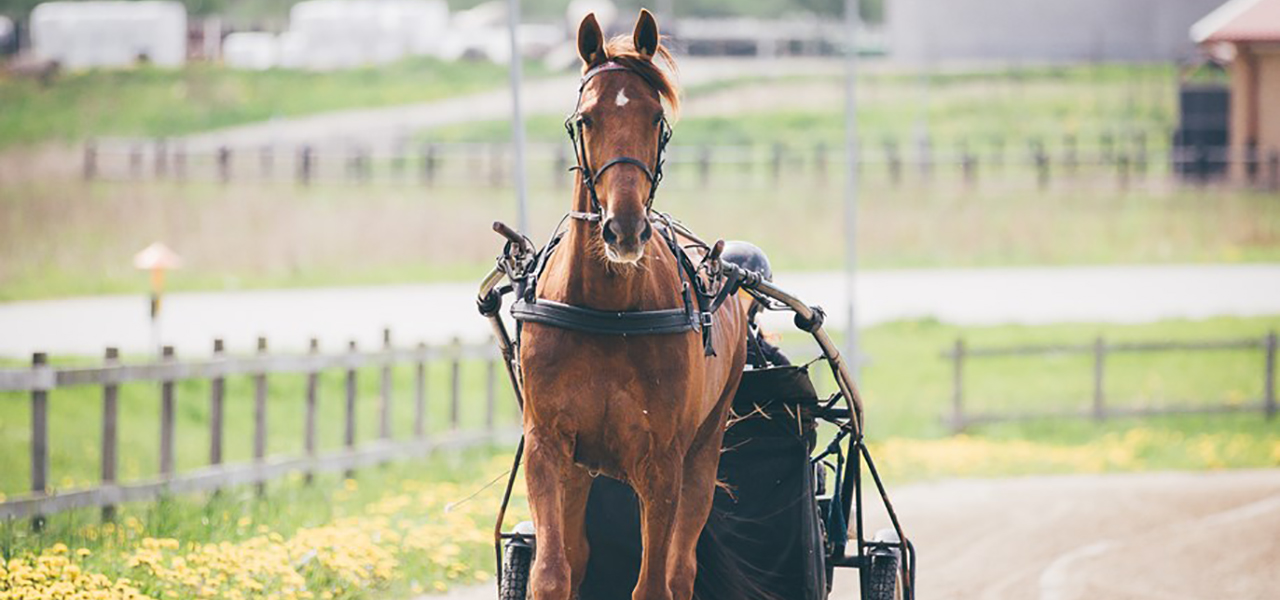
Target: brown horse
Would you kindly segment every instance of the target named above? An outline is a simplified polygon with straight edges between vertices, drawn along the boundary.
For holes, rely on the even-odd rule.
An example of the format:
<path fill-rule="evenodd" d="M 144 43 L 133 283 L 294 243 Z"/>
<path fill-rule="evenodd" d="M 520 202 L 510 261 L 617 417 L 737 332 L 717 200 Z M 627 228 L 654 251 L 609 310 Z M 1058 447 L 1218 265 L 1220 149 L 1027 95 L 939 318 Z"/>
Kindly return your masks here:
<path fill-rule="evenodd" d="M 584 577 L 589 551 L 583 516 L 593 475 L 603 474 L 631 484 L 640 500 L 643 554 L 634 600 L 691 599 L 697 567 L 695 547 L 711 508 L 721 445 L 731 400 L 740 381 L 745 358 L 746 320 L 738 302 L 727 302 L 715 313 L 711 330 L 715 356 L 706 355 L 700 332 L 645 335 L 592 334 L 536 323 L 525 323 L 520 347 L 528 494 L 536 529 L 537 550 L 529 587 L 534 600 L 569 600 Z M 580 123 L 580 165 L 605 165 L 574 189 L 571 224 L 538 283 L 538 298 L 604 311 L 648 311 L 683 307 L 681 268 L 670 247 L 655 234 L 649 208 L 665 123 L 663 106 L 678 107 L 678 90 L 654 61 L 656 56 L 675 68 L 669 53 L 660 43 L 657 25 L 650 12 L 642 10 L 632 37 L 606 41 L 593 14 L 582 20 L 577 41 L 585 75 L 577 113 Z"/>

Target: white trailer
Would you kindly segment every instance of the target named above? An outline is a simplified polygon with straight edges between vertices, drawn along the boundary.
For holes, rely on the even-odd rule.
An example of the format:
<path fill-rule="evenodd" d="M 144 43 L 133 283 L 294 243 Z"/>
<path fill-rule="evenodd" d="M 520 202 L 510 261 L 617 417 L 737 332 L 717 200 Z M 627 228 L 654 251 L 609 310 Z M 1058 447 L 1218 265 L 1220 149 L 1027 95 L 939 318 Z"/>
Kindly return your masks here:
<path fill-rule="evenodd" d="M 304 0 L 291 8 L 289 31 L 291 48 L 282 48 L 282 63 L 323 70 L 387 63 L 410 55 L 436 55 L 449 21 L 448 5 L 442 0 Z"/>
<path fill-rule="evenodd" d="M 169 67 L 181 66 L 185 62 L 187 50 L 187 22 L 185 7 L 180 2 L 147 0 L 134 2 L 118 1 L 50 2 L 37 5 L 30 14 L 31 46 L 34 54 L 43 59 L 52 60 L 67 68 L 121 67 L 143 62 Z"/>

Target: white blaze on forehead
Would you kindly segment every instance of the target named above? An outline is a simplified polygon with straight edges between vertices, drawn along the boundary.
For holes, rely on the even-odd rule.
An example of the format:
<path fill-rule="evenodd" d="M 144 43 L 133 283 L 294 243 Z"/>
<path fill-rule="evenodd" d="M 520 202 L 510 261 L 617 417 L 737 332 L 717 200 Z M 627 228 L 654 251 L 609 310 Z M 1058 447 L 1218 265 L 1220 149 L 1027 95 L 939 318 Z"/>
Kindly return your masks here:
<path fill-rule="evenodd" d="M 629 99 L 625 93 L 625 88 L 619 89 L 619 90 L 615 100 L 616 106 L 622 107 L 626 105 L 629 101 Z"/>

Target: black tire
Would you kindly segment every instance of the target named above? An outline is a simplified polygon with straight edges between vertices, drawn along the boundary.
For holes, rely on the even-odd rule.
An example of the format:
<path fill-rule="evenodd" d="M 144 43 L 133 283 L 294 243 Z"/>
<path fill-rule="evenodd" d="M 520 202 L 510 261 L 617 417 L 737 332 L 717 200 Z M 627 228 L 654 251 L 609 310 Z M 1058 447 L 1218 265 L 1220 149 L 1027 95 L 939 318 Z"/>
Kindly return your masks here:
<path fill-rule="evenodd" d="M 886 549 L 875 549 L 870 554 L 868 567 L 861 571 L 862 595 L 862 600 L 901 600 L 903 596 L 899 566 L 901 558 L 898 550 Z M 897 541 L 897 536 L 890 530 L 883 530 L 875 536 L 875 541 Z"/>
<path fill-rule="evenodd" d="M 503 567 L 500 585 L 500 600 L 526 600 L 529 576 L 533 557 L 533 549 L 523 544 L 509 542 L 504 549 Z"/>

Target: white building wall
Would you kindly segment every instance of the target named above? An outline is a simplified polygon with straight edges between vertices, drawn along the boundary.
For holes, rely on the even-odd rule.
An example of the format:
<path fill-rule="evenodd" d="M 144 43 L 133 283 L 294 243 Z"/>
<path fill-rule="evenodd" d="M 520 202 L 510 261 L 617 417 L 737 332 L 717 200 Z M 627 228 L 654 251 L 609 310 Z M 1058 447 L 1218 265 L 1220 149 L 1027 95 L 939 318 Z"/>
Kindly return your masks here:
<path fill-rule="evenodd" d="M 57 61 L 67 68 L 116 67 L 132 65 L 142 58 L 161 66 L 172 67 L 184 65 L 186 54 L 186 11 L 179 2 L 149 0 L 135 2 L 113 1 L 69 2 L 51 2 L 37 5 L 30 15 L 31 48 L 38 57 Z"/>
<path fill-rule="evenodd" d="M 1173 60 L 1190 57 L 1196 52 L 1186 33 L 1192 24 L 1221 4 L 1224 0 L 887 0 L 890 56 L 908 62 L 988 61 Z"/>

